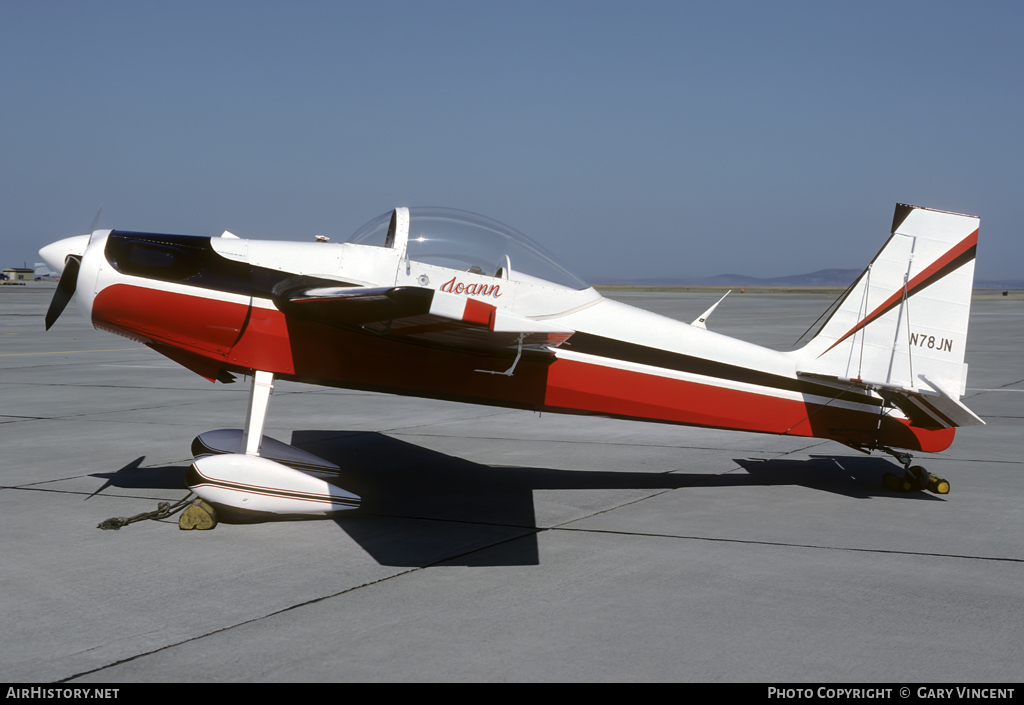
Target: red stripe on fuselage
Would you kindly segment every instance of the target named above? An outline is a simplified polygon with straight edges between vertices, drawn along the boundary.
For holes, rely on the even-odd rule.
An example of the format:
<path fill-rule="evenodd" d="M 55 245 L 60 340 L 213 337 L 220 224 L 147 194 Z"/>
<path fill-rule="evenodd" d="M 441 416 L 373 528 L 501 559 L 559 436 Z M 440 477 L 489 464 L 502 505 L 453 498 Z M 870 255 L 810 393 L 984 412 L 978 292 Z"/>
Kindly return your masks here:
<path fill-rule="evenodd" d="M 848 443 L 879 444 L 930 452 L 944 450 L 952 442 L 954 429 L 931 430 L 911 427 L 907 421 L 884 416 L 880 424 L 878 411 L 861 411 L 774 396 L 770 394 L 730 389 L 708 384 L 670 378 L 570 360 L 561 359 L 549 368 L 546 407 L 553 410 L 585 412 L 690 425 L 778 434 L 826 438 Z"/>
<path fill-rule="evenodd" d="M 98 293 L 93 301 L 92 316 L 94 325 L 101 328 L 114 327 L 143 340 L 169 344 L 194 352 L 222 357 L 231 349 L 238 337 L 244 323 L 248 307 L 238 303 L 200 296 L 192 296 L 127 284 L 112 284 Z"/>

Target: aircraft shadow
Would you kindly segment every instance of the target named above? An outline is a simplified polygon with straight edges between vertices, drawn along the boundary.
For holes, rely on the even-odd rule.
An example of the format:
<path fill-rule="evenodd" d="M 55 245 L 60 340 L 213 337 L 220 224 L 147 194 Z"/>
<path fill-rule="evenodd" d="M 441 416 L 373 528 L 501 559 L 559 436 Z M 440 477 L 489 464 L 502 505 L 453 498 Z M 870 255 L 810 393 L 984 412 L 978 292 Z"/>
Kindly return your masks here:
<path fill-rule="evenodd" d="M 294 432 L 290 443 L 338 464 L 343 470 L 338 484 L 364 498 L 360 510 L 338 514 L 336 523 L 383 565 L 418 566 L 430 563 L 431 546 L 453 542 L 487 545 L 500 541 L 502 536 L 517 538 L 494 550 L 446 561 L 455 565 L 512 565 L 538 564 L 534 491 L 549 489 L 599 490 L 632 489 L 672 489 L 697 486 L 792 485 L 830 492 L 852 498 L 895 495 L 882 487 L 881 478 L 885 472 L 902 472 L 897 466 L 880 457 L 812 456 L 811 460 L 734 460 L 747 472 L 728 474 L 686 473 L 595 472 L 481 464 L 435 451 L 381 434 L 310 430 Z M 931 495 L 917 492 L 899 497 L 939 500 Z M 403 523 L 409 528 L 395 532 L 395 522 Z"/>
<path fill-rule="evenodd" d="M 123 489 L 166 489 L 175 490 L 185 488 L 185 477 L 187 470 L 186 466 L 140 467 L 146 456 L 141 456 L 116 471 L 108 473 L 90 473 L 91 477 L 103 478 L 107 481 L 98 489 L 89 496 L 96 496 L 111 487 Z"/>
<path fill-rule="evenodd" d="M 747 476 L 731 474 L 716 475 L 703 482 L 701 486 L 781 485 L 801 486 L 859 499 L 865 499 L 881 496 L 897 496 L 903 498 L 930 501 L 945 501 L 939 497 L 923 492 L 898 493 L 885 488 L 881 482 L 885 472 L 903 476 L 903 468 L 883 457 L 854 456 L 812 455 L 810 460 L 772 459 L 732 459 L 746 471 Z"/>
<path fill-rule="evenodd" d="M 485 465 L 441 453 L 377 433 L 349 433 L 333 431 L 295 431 L 290 443 L 339 465 L 343 469 L 337 484 L 363 498 L 360 509 L 338 514 L 335 522 L 382 565 L 421 566 L 437 561 L 438 548 L 457 544 L 471 547 L 465 557 L 446 560 L 448 565 L 534 565 L 539 563 L 533 491 L 547 489 L 667 489 L 691 485 L 707 476 L 655 473 L 603 472 Z M 475 548 L 503 542 L 502 546 L 483 555 Z"/>
<path fill-rule="evenodd" d="M 293 432 L 290 443 L 342 467 L 338 485 L 362 497 L 361 508 L 337 514 L 333 521 L 383 566 L 422 567 L 442 560 L 449 565 L 478 566 L 535 565 L 539 563 L 534 491 L 549 489 L 597 490 L 636 489 L 675 489 L 684 487 L 801 486 L 854 498 L 895 495 L 882 487 L 881 478 L 885 472 L 902 472 L 898 466 L 881 457 L 813 456 L 808 460 L 734 458 L 745 473 L 686 473 L 598 472 L 480 464 L 373 432 L 304 430 Z M 112 473 L 94 473 L 107 481 L 94 495 L 111 486 L 121 488 L 182 489 L 187 467 L 175 466 L 142 468 L 143 456 Z M 942 501 L 927 493 L 915 492 L 900 497 Z M 463 557 L 451 557 L 454 546 L 465 547 Z"/>

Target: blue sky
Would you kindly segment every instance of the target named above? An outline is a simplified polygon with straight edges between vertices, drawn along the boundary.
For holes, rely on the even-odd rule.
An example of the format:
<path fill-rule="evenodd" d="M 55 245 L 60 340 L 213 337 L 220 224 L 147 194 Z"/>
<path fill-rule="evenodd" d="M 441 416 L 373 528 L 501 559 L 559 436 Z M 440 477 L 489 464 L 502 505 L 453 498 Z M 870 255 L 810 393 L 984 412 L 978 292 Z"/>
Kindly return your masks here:
<path fill-rule="evenodd" d="M 397 205 L 440 205 L 475 211 L 507 223 L 537 240 L 587 280 L 727 274 L 774 276 L 865 265 L 885 240 L 896 201 L 982 216 L 977 277 L 1023 279 L 1024 246 L 1017 207 L 1024 189 L 1024 41 L 1024 5 L 1019 3 L 531 2 L 52 2 L 0 1 L 0 266 L 19 266 L 49 241 L 86 231 L 102 203 L 101 227 L 206 235 L 228 229 L 244 237 L 310 240 L 316 233 L 342 240 L 363 223 Z"/>

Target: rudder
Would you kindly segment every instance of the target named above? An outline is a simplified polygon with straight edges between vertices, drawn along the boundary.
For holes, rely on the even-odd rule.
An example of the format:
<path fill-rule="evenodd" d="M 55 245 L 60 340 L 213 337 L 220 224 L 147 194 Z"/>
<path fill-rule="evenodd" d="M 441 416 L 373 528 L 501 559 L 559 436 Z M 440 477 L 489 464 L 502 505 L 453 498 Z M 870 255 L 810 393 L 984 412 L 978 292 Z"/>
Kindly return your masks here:
<path fill-rule="evenodd" d="M 889 240 L 851 288 L 817 334 L 805 347 L 793 353 L 801 358 L 800 367 L 805 372 L 872 384 L 947 394 L 958 400 L 966 384 L 965 354 L 979 223 L 979 217 L 897 204 Z"/>

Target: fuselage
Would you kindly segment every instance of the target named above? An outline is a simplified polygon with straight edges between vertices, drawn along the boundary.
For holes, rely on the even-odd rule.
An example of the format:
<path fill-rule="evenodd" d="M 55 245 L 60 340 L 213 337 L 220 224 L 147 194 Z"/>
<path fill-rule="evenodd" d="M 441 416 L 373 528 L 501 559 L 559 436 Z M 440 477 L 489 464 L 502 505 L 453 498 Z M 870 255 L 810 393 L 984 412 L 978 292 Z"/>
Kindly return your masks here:
<path fill-rule="evenodd" d="M 562 413 L 592 414 L 649 421 L 830 439 L 846 443 L 937 451 L 951 444 L 954 429 L 917 428 L 873 392 L 837 389 L 797 377 L 801 351 L 784 353 L 764 348 L 604 298 L 594 289 L 560 285 L 515 270 L 515 261 L 491 275 L 414 260 L 400 250 L 350 243 L 304 243 L 161 235 L 118 231 L 95 231 L 83 253 L 76 300 L 95 327 L 137 340 L 210 379 L 264 369 L 280 378 L 322 385 Z M 516 351 L 478 350 L 412 334 L 414 327 L 337 326 L 287 315 L 274 303 L 274 287 L 299 275 L 353 287 L 423 287 L 476 300 L 520 316 L 575 331 L 566 342 L 545 352 L 525 352 L 510 376 L 480 372 L 508 370 Z"/>

